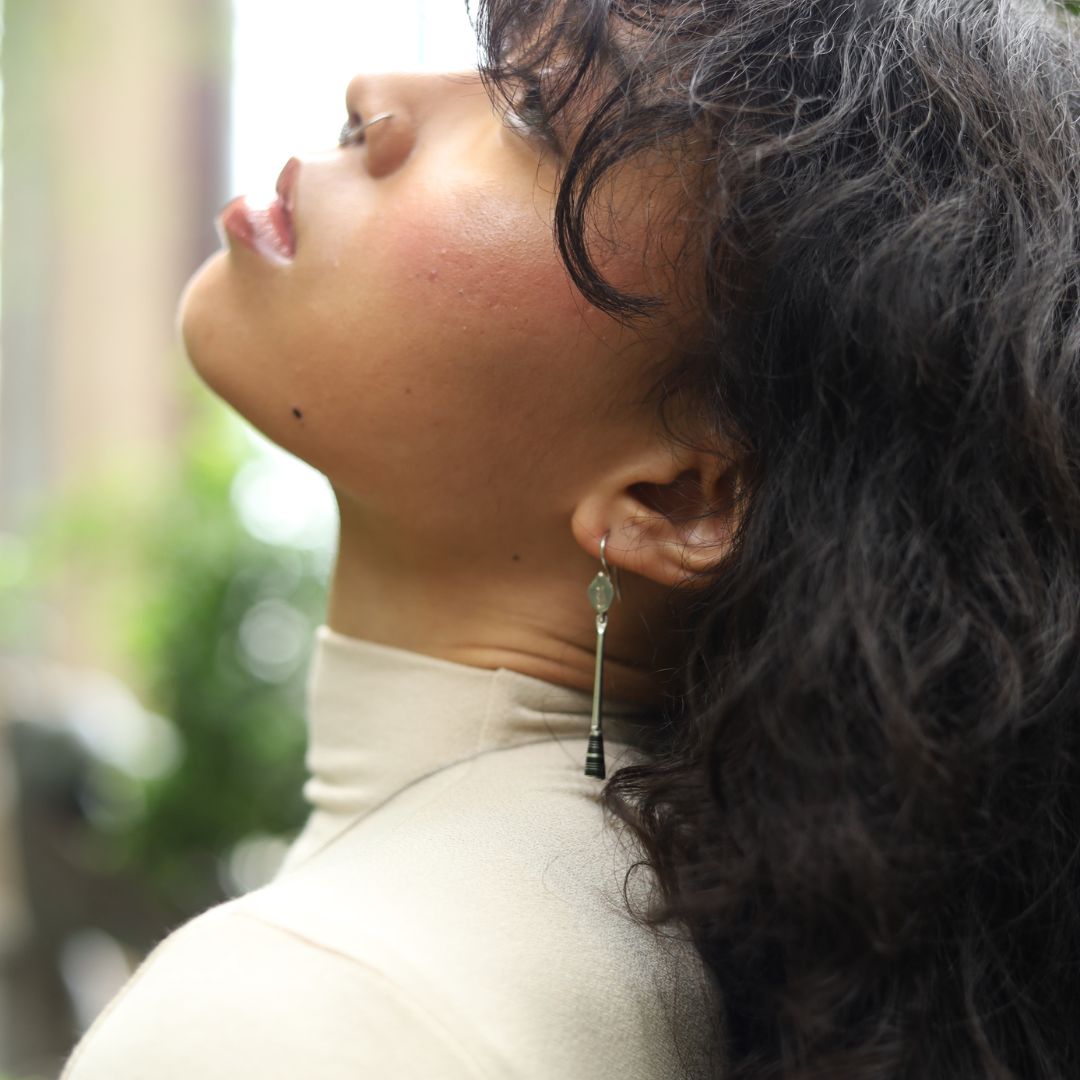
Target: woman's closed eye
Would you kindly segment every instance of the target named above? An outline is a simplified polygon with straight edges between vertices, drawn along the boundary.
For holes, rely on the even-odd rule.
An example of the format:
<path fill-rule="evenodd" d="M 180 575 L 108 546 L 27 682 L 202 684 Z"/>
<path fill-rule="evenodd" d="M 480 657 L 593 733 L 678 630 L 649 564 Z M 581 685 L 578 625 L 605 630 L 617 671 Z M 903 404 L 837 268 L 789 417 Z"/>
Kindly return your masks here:
<path fill-rule="evenodd" d="M 523 80 L 510 102 L 506 115 L 507 124 L 520 135 L 558 157 L 562 156 L 563 146 L 544 107 L 541 85 L 537 79 Z"/>

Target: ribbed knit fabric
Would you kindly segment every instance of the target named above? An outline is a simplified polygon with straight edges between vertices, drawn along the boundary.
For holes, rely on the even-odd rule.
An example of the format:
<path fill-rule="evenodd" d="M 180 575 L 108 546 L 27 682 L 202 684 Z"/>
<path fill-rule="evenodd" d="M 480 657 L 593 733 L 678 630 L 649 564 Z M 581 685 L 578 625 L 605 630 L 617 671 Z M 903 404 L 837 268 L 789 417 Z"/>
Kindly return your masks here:
<path fill-rule="evenodd" d="M 583 777 L 590 697 L 512 672 L 475 669 L 322 632 L 312 677 L 308 795 L 314 811 L 275 883 L 195 919 L 159 946 L 78 1046 L 64 1073 L 65 1080 L 452 1080 L 469 1077 L 541 1080 L 664 1080 L 707 1074 L 710 1014 L 707 984 L 695 952 L 674 933 L 658 934 L 631 918 L 624 893 L 634 849 L 601 812 L 599 782 Z M 607 722 L 609 775 L 632 755 L 626 734 L 643 718 L 633 710 L 613 708 Z M 633 871 L 630 892 L 640 900 L 651 886 L 647 871 Z"/>

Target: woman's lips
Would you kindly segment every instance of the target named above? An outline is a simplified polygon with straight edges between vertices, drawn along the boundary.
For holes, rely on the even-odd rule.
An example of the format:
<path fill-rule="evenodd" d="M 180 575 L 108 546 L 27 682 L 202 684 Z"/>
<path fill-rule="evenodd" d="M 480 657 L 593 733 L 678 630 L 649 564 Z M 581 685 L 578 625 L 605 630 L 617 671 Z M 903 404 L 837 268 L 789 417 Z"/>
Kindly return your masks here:
<path fill-rule="evenodd" d="M 293 158 L 286 165 L 277 181 L 277 198 L 266 204 L 258 204 L 243 196 L 236 198 L 225 207 L 220 218 L 221 227 L 230 237 L 248 246 L 270 261 L 281 263 L 291 262 L 295 255 L 296 245 L 292 214 L 296 181 L 300 166 L 299 160 Z"/>

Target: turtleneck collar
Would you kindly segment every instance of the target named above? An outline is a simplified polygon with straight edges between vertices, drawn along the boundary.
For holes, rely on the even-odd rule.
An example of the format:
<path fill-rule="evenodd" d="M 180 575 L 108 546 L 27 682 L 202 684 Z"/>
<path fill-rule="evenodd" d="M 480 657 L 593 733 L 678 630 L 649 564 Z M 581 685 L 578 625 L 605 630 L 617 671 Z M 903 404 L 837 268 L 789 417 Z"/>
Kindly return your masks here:
<path fill-rule="evenodd" d="M 309 688 L 309 747 L 307 762 L 311 775 L 304 791 L 314 813 L 289 855 L 285 869 L 302 864 L 352 824 L 416 781 L 449 765 L 485 752 L 546 740 L 586 738 L 591 714 L 591 696 L 504 669 L 479 669 L 344 636 L 325 628 L 319 629 Z M 626 741 L 625 723 L 641 722 L 645 711 L 635 706 L 605 701 L 605 732 L 610 742 Z"/>

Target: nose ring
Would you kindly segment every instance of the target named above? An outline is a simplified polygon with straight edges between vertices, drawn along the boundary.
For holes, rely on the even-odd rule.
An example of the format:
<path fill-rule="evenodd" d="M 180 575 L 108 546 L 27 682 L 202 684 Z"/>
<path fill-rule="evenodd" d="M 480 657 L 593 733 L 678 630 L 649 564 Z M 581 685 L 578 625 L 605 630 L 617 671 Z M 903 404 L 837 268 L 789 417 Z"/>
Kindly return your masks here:
<path fill-rule="evenodd" d="M 339 136 L 339 143 L 340 147 L 362 143 L 367 129 L 378 122 L 392 118 L 393 113 L 382 113 L 366 121 L 358 116 L 354 124 L 351 119 L 344 124 Z"/>

